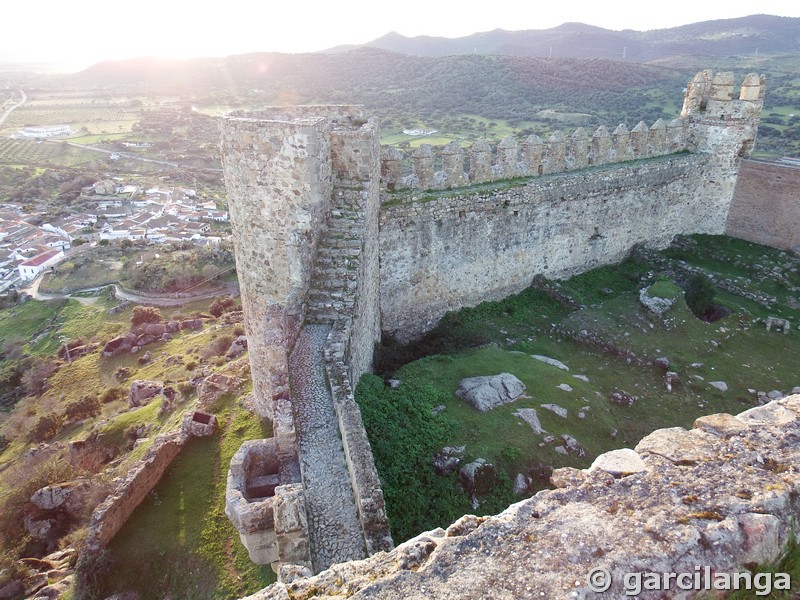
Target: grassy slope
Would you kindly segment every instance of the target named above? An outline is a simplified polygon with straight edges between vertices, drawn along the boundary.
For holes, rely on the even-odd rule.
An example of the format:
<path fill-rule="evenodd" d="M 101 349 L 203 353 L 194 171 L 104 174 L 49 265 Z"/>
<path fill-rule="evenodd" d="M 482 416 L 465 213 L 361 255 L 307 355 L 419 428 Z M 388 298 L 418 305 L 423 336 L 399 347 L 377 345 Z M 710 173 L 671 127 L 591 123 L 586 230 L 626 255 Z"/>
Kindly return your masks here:
<path fill-rule="evenodd" d="M 230 397 L 216 414 L 220 421 L 220 431 L 211 438 L 192 439 L 159 484 L 140 506 L 111 544 L 109 550 L 110 563 L 104 585 L 106 595 L 127 591 L 136 591 L 143 600 L 164 598 L 169 595 L 182 598 L 236 598 L 253 592 L 275 581 L 275 575 L 268 566 L 257 566 L 250 562 L 246 550 L 239 541 L 237 533 L 224 514 L 226 468 L 242 441 L 271 435 L 261 422 L 238 406 Z M 149 574 L 145 581 L 141 576 L 142 572 Z"/>
<path fill-rule="evenodd" d="M 757 399 L 748 389 L 786 391 L 800 383 L 796 329 L 786 336 L 767 331 L 756 319 L 773 313 L 795 319 L 796 311 L 787 304 L 792 292 L 785 282 L 762 274 L 778 263 L 787 267 L 788 286 L 800 287 L 797 272 L 792 273 L 787 255 L 756 245 L 720 237 L 696 236 L 696 248 L 671 249 L 664 253 L 700 267 L 719 278 L 749 278 L 753 287 L 769 289 L 780 301 L 770 309 L 727 292 L 717 296 L 735 312 L 717 323 L 706 323 L 694 317 L 681 297 L 668 314 L 667 324 L 654 317 L 637 301 L 640 277 L 654 267 L 633 260 L 580 275 L 561 284 L 561 290 L 584 306 L 573 312 L 533 288 L 497 303 L 487 303 L 446 316 L 441 326 L 419 345 L 434 355 L 405 365 L 394 375 L 404 382 L 399 389 L 359 386 L 357 398 L 368 416 L 373 396 L 385 403 L 409 394 L 427 405 L 444 404 L 447 408 L 435 418 L 450 422 L 450 436 L 427 449 L 427 459 L 415 462 L 419 481 L 431 480 L 430 457 L 444 445 L 466 445 L 466 460 L 482 457 L 497 464 L 511 480 L 519 471 L 534 476 L 534 488 L 547 486 L 546 466 L 587 467 L 596 455 L 615 448 L 631 447 L 654 429 L 669 426 L 691 427 L 695 417 L 716 412 L 737 413 L 753 405 Z M 453 395 L 462 377 L 512 372 L 526 384 L 528 397 L 481 415 Z M 665 355 L 682 380 L 671 393 L 665 387 L 662 368 L 650 365 L 640 366 L 576 342 L 557 331 L 585 331 L 648 362 Z M 382 449 L 391 456 L 399 448 L 378 442 L 375 456 L 387 491 L 390 516 L 416 512 L 405 497 L 401 506 L 392 506 L 394 480 L 386 482 L 381 463 L 400 468 L 391 458 L 379 457 Z M 548 444 L 512 413 L 522 407 L 535 408 L 544 429 L 557 438 Z M 588 451 L 585 459 L 556 453 L 560 434 L 570 434 Z M 633 407 L 613 405 L 608 396 L 617 389 L 638 397 Z M 570 367 L 569 373 L 534 359 L 529 355 L 540 354 L 559 359 Z M 670 296 L 676 288 L 667 282 L 656 281 L 654 294 Z M 569 410 L 566 419 L 540 407 L 549 402 Z M 724 393 L 708 385 L 710 381 L 725 381 L 730 388 Z M 424 530 L 404 521 L 402 530 L 413 533 Z M 458 502 L 453 501 L 451 520 L 460 515 Z M 479 509 L 486 514 L 497 497 Z M 588 377 L 588 383 L 574 377 L 576 373 Z M 572 392 L 557 387 L 567 382 Z M 470 343 L 484 346 L 464 350 Z M 445 517 L 433 526 L 448 524 Z"/>

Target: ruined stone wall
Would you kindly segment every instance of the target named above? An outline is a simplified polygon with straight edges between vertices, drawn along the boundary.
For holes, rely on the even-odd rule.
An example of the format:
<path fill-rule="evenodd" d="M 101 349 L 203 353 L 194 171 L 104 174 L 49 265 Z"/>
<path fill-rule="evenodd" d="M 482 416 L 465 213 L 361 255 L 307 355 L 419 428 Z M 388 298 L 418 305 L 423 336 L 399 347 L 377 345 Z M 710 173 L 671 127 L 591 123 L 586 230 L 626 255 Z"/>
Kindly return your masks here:
<path fill-rule="evenodd" d="M 678 427 L 654 431 L 631 450 L 618 450 L 598 458 L 589 470 L 561 469 L 552 474 L 558 489 L 543 491 L 491 517 L 464 516 L 446 529 L 426 532 L 392 550 L 361 561 L 336 565 L 312 578 L 275 584 L 248 598 L 252 600 L 359 597 L 375 599 L 514 600 L 534 598 L 573 599 L 633 597 L 629 572 L 643 580 L 645 573 L 676 573 L 688 573 L 690 583 L 698 572 L 701 586 L 719 581 L 719 574 L 746 573 L 748 565 L 772 562 L 781 554 L 800 515 L 800 445 L 800 396 L 796 395 L 734 415 L 720 414 L 699 418 L 690 431 Z M 717 597 L 713 587 L 696 590 L 679 589 L 675 577 L 660 589 L 644 588 L 636 597 L 644 599 L 670 598 L 676 600 Z M 589 575 L 594 568 L 605 569 L 613 579 L 604 595 L 591 591 Z"/>
<path fill-rule="evenodd" d="M 743 161 L 740 170 L 726 227 L 726 235 L 778 248 L 789 249 L 800 249 L 800 239 L 800 168 L 776 164 L 751 161 Z"/>
<path fill-rule="evenodd" d="M 157 437 L 144 457 L 129 472 L 125 478 L 119 481 L 115 490 L 94 511 L 91 518 L 87 540 L 87 547 L 94 550 L 106 546 L 124 525 L 133 512 L 156 485 L 182 449 L 188 438 L 177 432 Z"/>
<path fill-rule="evenodd" d="M 381 207 L 381 306 L 384 330 L 395 333 L 400 339 L 408 339 L 431 328 L 446 311 L 502 298 L 527 288 L 537 272 L 556 279 L 621 260 L 635 243 L 644 243 L 657 248 L 667 245 L 674 235 L 685 233 L 723 233 L 727 211 L 720 210 L 716 191 L 705 184 L 716 177 L 707 154 L 679 154 L 670 156 L 586 170 L 578 173 L 540 177 L 522 185 L 480 193 L 459 194 L 455 191 L 438 197 Z"/>
<path fill-rule="evenodd" d="M 273 113 L 234 113 L 221 120 L 223 169 L 230 202 L 230 211 L 245 323 L 248 334 L 251 369 L 257 407 L 261 416 L 273 417 L 273 401 L 288 397 L 288 355 L 303 321 L 303 310 L 319 235 L 329 209 L 332 186 L 332 167 L 330 157 L 330 121 L 323 116 L 317 116 L 309 106 L 306 110 L 284 109 L 287 120 L 276 119 Z"/>

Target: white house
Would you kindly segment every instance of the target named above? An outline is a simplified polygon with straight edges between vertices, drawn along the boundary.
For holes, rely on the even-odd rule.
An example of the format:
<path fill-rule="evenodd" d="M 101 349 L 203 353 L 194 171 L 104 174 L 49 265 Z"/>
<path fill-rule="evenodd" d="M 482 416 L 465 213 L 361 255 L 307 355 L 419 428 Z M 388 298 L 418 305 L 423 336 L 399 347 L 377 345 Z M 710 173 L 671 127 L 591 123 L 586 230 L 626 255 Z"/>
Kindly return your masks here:
<path fill-rule="evenodd" d="M 64 257 L 64 251 L 55 249 L 37 255 L 21 263 L 18 268 L 20 277 L 23 281 L 31 281 L 40 273 L 47 268 L 56 264 Z"/>

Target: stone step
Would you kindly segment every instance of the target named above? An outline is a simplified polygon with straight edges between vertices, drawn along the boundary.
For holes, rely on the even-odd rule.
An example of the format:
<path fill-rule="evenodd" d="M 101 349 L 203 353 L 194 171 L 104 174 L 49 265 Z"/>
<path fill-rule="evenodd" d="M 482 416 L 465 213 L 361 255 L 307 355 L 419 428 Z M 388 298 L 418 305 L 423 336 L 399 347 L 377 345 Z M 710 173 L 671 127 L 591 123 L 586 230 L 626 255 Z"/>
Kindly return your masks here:
<path fill-rule="evenodd" d="M 357 265 L 360 261 L 361 254 L 360 250 L 351 248 L 320 248 L 318 252 L 315 264 L 332 264 L 340 266 Z"/>
<path fill-rule="evenodd" d="M 313 272 L 312 277 L 312 282 L 329 280 L 334 281 L 350 281 L 355 282 L 357 278 L 357 265 L 347 266 L 339 264 L 328 265 L 318 264 Z"/>
<path fill-rule="evenodd" d="M 335 323 L 339 317 L 337 313 L 329 311 L 315 310 L 310 307 L 306 315 L 306 321 L 310 323 L 331 324 Z"/>
<path fill-rule="evenodd" d="M 363 220 L 365 215 L 363 211 L 356 209 L 344 207 L 345 208 L 338 208 L 332 209 L 330 213 L 332 218 L 331 222 L 336 222 L 340 220 L 350 221 L 355 219 L 359 220 Z"/>
<path fill-rule="evenodd" d="M 340 238 L 328 238 L 327 240 L 323 240 L 317 248 L 317 253 L 322 252 L 327 252 L 335 250 L 340 250 L 344 248 L 361 252 L 361 240 L 353 238 L 348 238 L 342 237 Z"/>
<path fill-rule="evenodd" d="M 354 302 L 340 302 L 325 303 L 309 303 L 308 308 L 308 313 L 327 314 L 341 316 L 345 313 L 353 312 Z"/>
<path fill-rule="evenodd" d="M 313 287 L 308 294 L 308 302 L 316 304 L 330 304 L 334 302 L 338 302 L 353 303 L 356 293 L 356 288 L 345 289 L 339 288 L 337 289 L 333 288 L 329 289 L 317 287 Z"/>

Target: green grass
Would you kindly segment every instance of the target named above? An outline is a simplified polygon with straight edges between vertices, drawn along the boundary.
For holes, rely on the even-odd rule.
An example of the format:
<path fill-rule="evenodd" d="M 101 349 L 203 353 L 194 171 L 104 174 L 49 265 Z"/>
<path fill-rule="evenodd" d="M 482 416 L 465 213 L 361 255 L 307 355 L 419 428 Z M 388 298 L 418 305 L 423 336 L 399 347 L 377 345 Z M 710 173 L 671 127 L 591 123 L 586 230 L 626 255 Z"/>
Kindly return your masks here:
<path fill-rule="evenodd" d="M 226 476 L 230 459 L 244 440 L 269 436 L 269 431 L 256 418 L 239 407 L 231 397 L 217 415 L 220 421 L 220 431 L 211 438 L 191 439 L 157 486 L 137 509 L 109 547 L 109 566 L 102 587 L 106 595 L 126 591 L 136 591 L 143 600 L 169 597 L 202 599 L 237 598 L 252 593 L 275 581 L 275 576 L 269 566 L 253 565 L 239 540 L 237 533 L 224 514 Z"/>
<path fill-rule="evenodd" d="M 12 342 L 30 342 L 43 332 L 50 323 L 55 320 L 64 308 L 66 302 L 62 300 L 53 300 L 51 301 L 29 301 L 21 305 L 0 310 L 0 350 L 5 351 Z"/>
<path fill-rule="evenodd" d="M 631 447 L 655 429 L 672 426 L 690 427 L 698 416 L 721 412 L 735 414 L 756 404 L 756 396 L 750 389 L 788 391 L 799 384 L 796 347 L 800 336 L 795 327 L 788 335 L 766 331 L 759 318 L 767 314 L 794 315 L 798 312 L 787 305 L 791 286 L 799 286 L 796 257 L 765 247 L 719 236 L 696 236 L 660 254 L 673 261 L 682 260 L 724 279 L 747 275 L 754 290 L 769 289 L 780 301 L 769 310 L 754 301 L 719 290 L 716 299 L 734 312 L 713 324 L 697 319 L 687 307 L 681 288 L 640 253 L 620 264 L 596 269 L 560 283 L 551 282 L 552 296 L 534 287 L 498 302 L 487 302 L 446 315 L 437 327 L 408 348 L 385 343 L 377 357 L 378 369 L 403 381 L 400 389 L 385 388 L 373 379 L 356 390 L 382 479 L 388 488 L 387 508 L 394 529 L 397 518 L 406 536 L 438 525 L 459 517 L 464 496 L 454 481 L 432 475 L 431 457 L 444 445 L 466 445 L 466 461 L 481 457 L 497 465 L 508 482 L 519 472 L 533 476 L 535 490 L 548 486 L 548 469 L 566 466 L 586 468 L 596 455 L 620 447 Z M 527 397 L 483 414 L 453 396 L 461 378 L 503 373 L 512 373 L 525 383 Z M 434 486 L 436 496 L 450 499 L 437 508 L 438 522 L 412 516 L 423 512 L 424 502 L 415 507 L 413 498 L 391 492 L 398 485 L 410 486 L 412 481 Z M 393 456 L 404 456 L 400 447 L 384 441 L 395 437 L 382 423 L 399 419 L 404 425 L 403 437 L 416 441 L 403 447 L 425 448 L 425 456 L 398 465 Z M 672 308 L 660 318 L 640 304 L 638 289 L 649 284 L 652 295 L 676 299 Z M 549 443 L 513 414 L 519 408 L 535 408 L 543 429 L 557 438 Z M 573 436 L 588 453 L 584 458 L 556 453 L 562 433 Z M 671 392 L 666 389 L 663 369 L 652 364 L 657 357 L 666 357 L 681 379 Z M 429 415 L 419 423 L 381 407 L 408 403 Z M 429 406 L 444 405 L 446 409 L 435 418 L 447 423 L 446 433 L 431 431 Z M 632 407 L 611 403 L 611 394 L 619 389 L 637 398 Z M 571 368 L 567 372 L 531 358 L 532 353 L 559 359 Z M 513 499 L 502 484 L 495 496 L 486 498 L 487 508 L 503 498 Z M 550 402 L 568 410 L 566 419 L 540 406 Z M 724 381 L 729 388 L 725 393 L 709 385 L 713 381 Z M 771 273 L 775 265 L 781 265 L 781 274 Z M 566 382 L 572 391 L 558 388 Z M 375 410 L 381 419 L 369 416 Z"/>

